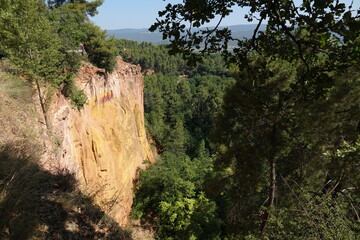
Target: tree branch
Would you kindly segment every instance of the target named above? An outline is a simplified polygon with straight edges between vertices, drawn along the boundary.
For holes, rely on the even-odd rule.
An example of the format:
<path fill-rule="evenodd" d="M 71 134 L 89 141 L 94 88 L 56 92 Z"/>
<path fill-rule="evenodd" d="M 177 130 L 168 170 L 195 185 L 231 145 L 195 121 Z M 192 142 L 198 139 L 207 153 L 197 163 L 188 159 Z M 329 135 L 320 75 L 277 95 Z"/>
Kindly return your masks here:
<path fill-rule="evenodd" d="M 310 69 L 310 68 L 305 58 L 304 57 L 303 51 L 300 43 L 290 31 L 282 19 L 282 18 L 279 11 L 275 7 L 275 14 L 277 17 L 279 23 L 285 32 L 287 36 L 291 38 L 291 39 L 297 46 L 299 52 L 300 58 L 305 65 L 309 73 Z"/>
<path fill-rule="evenodd" d="M 263 15 L 260 19 L 260 20 L 257 25 L 253 33 L 252 39 L 252 43 L 251 44 L 257 53 L 258 52 L 260 54 L 255 43 L 256 36 L 259 28 L 261 26 L 262 22 L 266 17 L 266 14 L 264 17 Z"/>

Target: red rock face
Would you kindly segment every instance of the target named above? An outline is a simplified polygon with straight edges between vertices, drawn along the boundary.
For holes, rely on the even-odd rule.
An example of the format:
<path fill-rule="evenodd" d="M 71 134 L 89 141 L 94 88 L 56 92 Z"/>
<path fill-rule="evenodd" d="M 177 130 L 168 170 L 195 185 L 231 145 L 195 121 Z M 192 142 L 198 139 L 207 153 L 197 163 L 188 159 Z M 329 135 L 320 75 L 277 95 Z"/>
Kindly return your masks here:
<path fill-rule="evenodd" d="M 61 141 L 61 148 L 58 152 L 56 160 L 48 164 L 48 168 L 67 169 L 76 175 L 85 194 L 93 196 L 97 203 L 122 226 L 127 225 L 133 199 L 133 184 L 138 170 L 145 167 L 144 160 L 155 161 L 147 140 L 144 125 L 143 87 L 143 78 L 140 67 L 124 62 L 118 57 L 116 69 L 110 74 L 106 74 L 103 70 L 90 65 L 85 65 L 79 72 L 76 82 L 79 88 L 83 89 L 88 99 L 88 103 L 80 112 L 76 110 L 60 94 L 55 98 L 49 112 L 54 133 Z"/>

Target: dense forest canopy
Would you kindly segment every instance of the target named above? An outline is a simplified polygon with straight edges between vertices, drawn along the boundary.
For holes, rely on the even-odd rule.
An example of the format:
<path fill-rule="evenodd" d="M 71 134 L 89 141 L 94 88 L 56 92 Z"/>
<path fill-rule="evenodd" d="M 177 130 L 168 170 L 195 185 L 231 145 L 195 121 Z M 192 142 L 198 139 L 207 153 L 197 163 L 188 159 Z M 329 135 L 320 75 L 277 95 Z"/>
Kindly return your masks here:
<path fill-rule="evenodd" d="M 359 64 L 360 30 L 359 9 L 354 9 L 338 1 L 327 0 L 281 1 L 229 1 L 185 0 L 178 4 L 168 4 L 165 10 L 159 12 L 159 18 L 150 29 L 162 31 L 164 39 L 170 39 L 170 54 L 180 54 L 192 67 L 207 54 L 222 54 L 227 66 L 224 76 L 232 76 L 233 80 L 215 81 L 217 73 L 203 72 L 185 79 L 178 76 L 154 75 L 146 77 L 145 105 L 148 128 L 162 154 L 157 164 L 141 174 L 134 206 L 134 214 L 152 221 L 157 227 L 158 236 L 163 239 L 355 239 L 359 238 L 360 176 L 359 132 L 360 128 L 360 79 Z M 249 7 L 249 14 L 243 17 L 259 23 L 268 22 L 265 32 L 256 29 L 251 39 L 234 39 L 228 29 L 197 29 L 216 17 L 224 18 L 230 14 L 234 6 Z M 239 46 L 229 51 L 227 42 L 236 40 Z"/>
<path fill-rule="evenodd" d="M 209 73 L 221 76 L 229 75 L 225 67 L 225 63 L 222 57 L 218 54 L 214 54 L 204 57 L 195 67 L 191 67 L 186 64 L 186 60 L 183 59 L 181 55 L 169 55 L 168 50 L 168 45 L 163 44 L 157 45 L 146 42 L 139 43 L 135 41 L 123 39 L 115 39 L 118 55 L 122 56 L 124 60 L 135 64 L 139 64 L 144 72 L 151 70 L 155 72 L 166 74 L 171 73 L 181 75 L 187 74 L 192 76 L 199 73 L 203 74 L 205 73 Z"/>

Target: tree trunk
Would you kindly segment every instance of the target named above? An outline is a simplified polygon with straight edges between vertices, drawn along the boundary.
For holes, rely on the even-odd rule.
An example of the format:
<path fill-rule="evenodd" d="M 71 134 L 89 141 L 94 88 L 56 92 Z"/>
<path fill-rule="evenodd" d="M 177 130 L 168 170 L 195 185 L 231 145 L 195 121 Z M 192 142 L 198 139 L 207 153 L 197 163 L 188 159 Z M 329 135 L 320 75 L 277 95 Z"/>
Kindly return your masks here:
<path fill-rule="evenodd" d="M 276 164 L 275 160 L 276 144 L 275 140 L 276 130 L 276 126 L 273 126 L 273 128 L 270 139 L 272 148 L 271 151 L 271 156 L 268 160 L 270 171 L 270 182 L 268 196 L 268 200 L 266 203 L 266 209 L 264 213 L 262 214 L 261 219 L 261 223 L 259 229 L 261 235 L 264 231 L 270 215 L 270 211 L 272 207 L 274 204 L 276 189 Z"/>
<path fill-rule="evenodd" d="M 37 86 L 37 90 L 38 94 L 41 107 L 43 113 L 46 126 L 47 130 L 50 130 L 49 123 L 47 117 L 45 106 L 45 104 L 43 100 L 40 87 L 39 82 L 36 78 L 35 80 L 36 86 Z"/>

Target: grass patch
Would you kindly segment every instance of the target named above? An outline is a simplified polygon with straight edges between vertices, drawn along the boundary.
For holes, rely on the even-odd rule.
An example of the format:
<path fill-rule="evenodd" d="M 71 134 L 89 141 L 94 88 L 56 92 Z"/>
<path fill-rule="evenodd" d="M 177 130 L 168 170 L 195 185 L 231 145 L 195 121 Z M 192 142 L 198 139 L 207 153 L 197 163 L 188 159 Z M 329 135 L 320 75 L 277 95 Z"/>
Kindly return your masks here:
<path fill-rule="evenodd" d="M 33 102 L 33 91 L 30 83 L 24 79 L 0 70 L 0 125 L 1 127 L 0 144 L 13 138 L 21 139 L 24 138 L 35 140 L 37 136 L 36 128 L 33 127 L 38 121 L 36 106 Z"/>
<path fill-rule="evenodd" d="M 0 93 L 12 99 L 20 100 L 20 101 L 24 102 L 28 102 L 32 100 L 32 91 L 31 84 L 25 80 L 11 74 L 0 71 Z"/>

